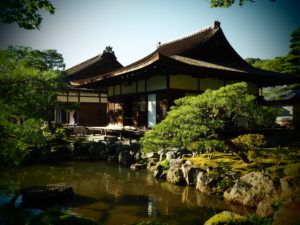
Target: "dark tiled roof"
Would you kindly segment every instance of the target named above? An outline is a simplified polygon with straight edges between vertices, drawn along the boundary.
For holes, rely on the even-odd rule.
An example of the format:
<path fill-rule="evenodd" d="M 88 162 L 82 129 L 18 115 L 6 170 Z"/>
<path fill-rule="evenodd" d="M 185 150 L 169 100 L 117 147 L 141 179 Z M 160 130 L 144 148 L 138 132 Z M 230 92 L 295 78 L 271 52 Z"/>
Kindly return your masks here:
<path fill-rule="evenodd" d="M 81 63 L 66 70 L 67 75 L 69 81 L 74 81 L 78 80 L 85 79 L 101 74 L 104 74 L 109 72 L 123 67 L 117 60 L 113 52 L 108 52 L 104 51 L 103 53 L 87 60 Z"/>
<path fill-rule="evenodd" d="M 227 75 L 233 73 L 235 78 L 245 79 L 244 78 L 255 80 L 257 77 L 262 84 L 278 84 L 286 82 L 289 83 L 294 82 L 297 78 L 264 70 L 253 67 L 240 57 L 228 42 L 221 28 L 219 22 L 215 21 L 212 25 L 188 35 L 164 43 L 160 43 L 155 51 L 140 60 L 133 63 L 125 67 L 103 74 L 80 80 L 73 82 L 73 85 L 84 85 L 128 74 L 132 74 L 153 64 L 158 63 L 163 67 L 170 67 L 172 66 L 180 69 L 184 66 L 185 72 L 192 71 L 215 70 L 214 74 L 223 72 Z M 206 74 L 196 74 L 202 77 Z"/>

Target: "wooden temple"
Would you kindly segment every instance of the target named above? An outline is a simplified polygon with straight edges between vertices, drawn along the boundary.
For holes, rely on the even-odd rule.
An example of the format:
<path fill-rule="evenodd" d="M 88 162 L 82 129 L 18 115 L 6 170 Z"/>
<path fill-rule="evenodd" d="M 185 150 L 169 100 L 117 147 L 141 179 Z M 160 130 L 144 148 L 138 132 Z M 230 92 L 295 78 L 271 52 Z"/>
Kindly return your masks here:
<path fill-rule="evenodd" d="M 164 119 L 168 111 L 173 104 L 175 99 L 189 95 L 199 94 L 203 92 L 207 89 L 217 89 L 228 84 L 244 81 L 248 83 L 249 94 L 260 95 L 260 89 L 264 87 L 299 82 L 299 77 L 280 74 L 255 68 L 250 65 L 242 58 L 238 54 L 231 46 L 227 40 L 217 20 L 207 27 L 186 36 L 163 43 L 159 43 L 157 49 L 147 56 L 136 62 L 125 67 L 120 67 L 110 71 L 95 71 L 96 76 L 80 77 L 79 72 L 76 78 L 83 78 L 71 80 L 71 84 L 75 87 L 104 91 L 107 95 L 107 124 L 114 124 L 118 125 L 150 128 Z"/>
<path fill-rule="evenodd" d="M 66 111 L 62 108 L 57 108 L 55 111 L 55 121 L 60 122 L 64 124 L 75 125 L 73 124 L 84 126 L 105 126 L 107 123 L 107 88 L 96 88 L 98 89 L 76 87 L 72 87 L 71 91 L 62 94 L 58 97 L 58 101 L 62 102 L 71 103 L 77 103 L 78 105 L 77 109 L 70 111 Z M 75 66 L 66 70 L 67 75 L 66 80 L 68 82 L 75 82 L 84 79 L 88 79 L 97 75 L 100 73 L 106 73 L 123 67 L 117 60 L 112 48 L 108 46 L 102 53 Z"/>

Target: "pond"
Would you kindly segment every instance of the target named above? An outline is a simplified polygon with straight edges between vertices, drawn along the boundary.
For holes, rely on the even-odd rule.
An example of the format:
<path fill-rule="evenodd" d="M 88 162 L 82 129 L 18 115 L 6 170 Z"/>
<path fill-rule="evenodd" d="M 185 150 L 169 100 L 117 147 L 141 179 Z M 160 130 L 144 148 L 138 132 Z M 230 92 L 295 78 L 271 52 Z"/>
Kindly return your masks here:
<path fill-rule="evenodd" d="M 101 222 L 106 225 L 130 224 L 144 220 L 155 220 L 168 223 L 170 225 L 193 224 L 202 224 L 209 218 L 215 214 L 225 210 L 232 211 L 243 214 L 254 213 L 250 209 L 240 206 L 230 204 L 219 198 L 214 196 L 207 196 L 196 191 L 195 187 L 179 186 L 170 184 L 165 181 L 154 179 L 152 173 L 145 171 L 132 171 L 128 168 L 121 167 L 117 164 L 105 162 L 93 162 L 74 161 L 70 162 L 64 162 L 48 165 L 36 165 L 19 168 L 14 168 L 0 167 L 0 205 L 11 199 L 16 190 L 29 186 L 65 182 L 73 187 L 75 194 L 74 199 L 70 202 L 66 203 L 62 203 L 56 207 L 63 209 L 72 214 L 94 219 Z M 44 207 L 49 207 L 46 202 Z"/>

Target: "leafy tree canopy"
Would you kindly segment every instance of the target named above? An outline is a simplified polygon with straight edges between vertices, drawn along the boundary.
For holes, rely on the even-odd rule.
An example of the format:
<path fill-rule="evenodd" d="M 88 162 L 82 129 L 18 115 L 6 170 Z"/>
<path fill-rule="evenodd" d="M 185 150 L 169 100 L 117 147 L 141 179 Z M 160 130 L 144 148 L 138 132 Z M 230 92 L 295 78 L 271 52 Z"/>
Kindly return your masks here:
<path fill-rule="evenodd" d="M 256 2 L 253 0 L 237 0 L 239 1 L 233 0 L 209 0 L 210 3 L 212 8 L 218 7 L 227 8 L 231 6 L 236 2 L 238 2 L 239 5 L 242 6 L 246 3 L 249 2 Z M 269 0 L 272 1 L 276 1 L 274 0 Z"/>
<path fill-rule="evenodd" d="M 144 151 L 156 151 L 161 148 L 172 147 L 180 147 L 190 149 L 195 148 L 195 143 L 199 143 L 199 147 L 204 145 L 206 149 L 215 149 L 221 146 L 223 143 L 229 147 L 246 162 L 248 162 L 246 155 L 228 139 L 224 138 L 222 134 L 224 130 L 235 125 L 248 129 L 257 126 L 263 127 L 265 126 L 269 127 L 274 125 L 275 119 L 278 113 L 276 109 L 261 106 L 254 101 L 256 97 L 248 94 L 246 83 L 236 83 L 238 84 L 228 85 L 217 90 L 206 90 L 203 94 L 192 97 L 185 97 L 175 101 L 175 106 L 171 108 L 165 120 L 158 124 L 141 139 L 142 146 Z"/>
<path fill-rule="evenodd" d="M 42 21 L 42 16 L 41 18 L 40 10 L 44 9 L 51 14 L 54 14 L 55 10 L 54 6 L 50 2 L 49 0 L 0 0 L 0 22 L 5 23 L 12 23 L 17 22 L 18 26 L 28 30 L 35 29 L 39 29 Z"/>
<path fill-rule="evenodd" d="M 45 145 L 46 142 L 41 129 L 42 124 L 47 121 L 51 131 L 54 132 L 51 122 L 55 108 L 63 103 L 57 102 L 57 95 L 68 90 L 68 85 L 64 82 L 65 78 L 64 72 L 58 70 L 63 63 L 62 56 L 53 50 L 41 51 L 23 47 L 10 47 L 9 49 L 0 51 L 0 147 L 0 163 L 3 162 L 7 164 L 20 164 L 28 154 L 31 148 L 38 148 Z M 23 124 L 19 121 L 27 120 Z"/>
<path fill-rule="evenodd" d="M 29 67 L 34 68 L 38 70 L 44 71 L 49 70 L 63 70 L 65 69 L 65 65 L 64 60 L 62 54 L 59 53 L 55 50 L 49 49 L 51 50 L 34 50 L 30 47 L 18 46 L 8 46 L 8 49 L 3 51 L 3 53 L 8 59 L 17 61 L 21 61 L 24 65 L 24 66 L 28 68 Z"/>
<path fill-rule="evenodd" d="M 1 103 L 7 106 L 6 108 L 14 115 L 20 118 L 37 118 L 47 120 L 51 119 L 55 107 L 58 103 L 55 96 L 68 88 L 64 81 L 64 75 L 61 71 L 46 70 L 42 71 L 34 67 L 29 67 L 27 57 L 23 60 L 13 60 L 7 57 L 7 51 L 0 51 L 0 84 L 1 82 L 0 93 Z"/>

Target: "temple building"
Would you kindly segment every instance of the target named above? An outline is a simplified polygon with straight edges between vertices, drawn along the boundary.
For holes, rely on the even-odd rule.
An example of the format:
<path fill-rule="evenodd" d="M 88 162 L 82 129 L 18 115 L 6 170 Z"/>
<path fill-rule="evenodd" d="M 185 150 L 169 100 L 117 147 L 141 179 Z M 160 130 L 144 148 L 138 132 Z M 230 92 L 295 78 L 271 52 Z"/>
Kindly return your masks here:
<path fill-rule="evenodd" d="M 205 28 L 180 38 L 163 43 L 159 43 L 156 50 L 147 56 L 136 62 L 124 67 L 115 68 L 114 70 L 106 71 L 94 68 L 93 70 L 89 60 L 73 68 L 69 69 L 70 78 L 76 77 L 76 79 L 70 79 L 71 83 L 74 87 L 96 90 L 107 95 L 107 124 L 114 124 L 118 125 L 150 128 L 165 118 L 167 112 L 174 103 L 174 100 L 184 96 L 200 94 L 207 89 L 217 89 L 225 85 L 243 81 L 248 83 L 249 93 L 259 96 L 263 87 L 279 85 L 299 82 L 299 77 L 295 76 L 285 75 L 255 68 L 250 65 L 242 58 L 238 54 L 231 46 L 227 40 L 217 20 Z M 88 68 L 94 72 L 89 73 Z M 90 117 L 98 115 L 91 114 Z M 72 71 L 78 71 L 72 74 Z"/>
<path fill-rule="evenodd" d="M 71 91 L 62 94 L 58 97 L 58 101 L 63 102 L 69 103 L 73 103 L 77 104 L 76 110 L 67 111 L 62 108 L 57 108 L 55 111 L 55 121 L 65 124 L 74 125 L 74 124 L 84 126 L 105 126 L 107 123 L 107 88 L 99 88 L 95 89 L 89 88 L 72 87 Z M 88 79 L 97 75 L 100 73 L 106 73 L 123 67 L 117 60 L 115 55 L 111 47 L 107 47 L 102 53 L 75 66 L 66 70 L 67 78 L 66 82 L 75 82 L 82 79 Z"/>

